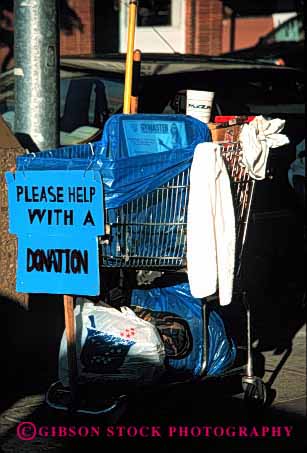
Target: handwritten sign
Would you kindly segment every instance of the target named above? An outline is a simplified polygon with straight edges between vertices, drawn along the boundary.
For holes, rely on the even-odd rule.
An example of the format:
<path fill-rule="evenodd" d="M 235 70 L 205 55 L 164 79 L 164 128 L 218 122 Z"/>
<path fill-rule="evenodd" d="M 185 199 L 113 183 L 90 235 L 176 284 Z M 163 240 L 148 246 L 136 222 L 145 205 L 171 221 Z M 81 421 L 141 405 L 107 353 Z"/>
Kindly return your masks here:
<path fill-rule="evenodd" d="M 31 234 L 38 233 L 42 235 L 69 236 L 73 234 L 81 234 L 102 235 L 104 228 L 104 220 L 102 206 L 103 199 L 101 177 L 98 171 L 62 171 L 18 171 L 14 174 L 7 172 L 6 177 L 8 189 L 9 209 L 9 232 L 15 234 Z"/>
<path fill-rule="evenodd" d="M 57 237 L 53 236 L 37 237 L 29 236 L 18 236 L 18 263 L 16 279 L 16 292 L 38 293 L 61 294 L 94 295 L 99 295 L 99 275 L 98 252 L 98 241 L 97 237 L 80 238 L 74 237 Z"/>
<path fill-rule="evenodd" d="M 16 283 L 16 290 L 20 292 L 35 293 L 98 295 L 100 290 L 98 246 L 98 236 L 104 234 L 104 220 L 103 191 L 101 177 L 98 171 L 18 171 L 14 173 L 6 173 L 9 205 L 9 231 L 18 236 L 18 253 Z"/>

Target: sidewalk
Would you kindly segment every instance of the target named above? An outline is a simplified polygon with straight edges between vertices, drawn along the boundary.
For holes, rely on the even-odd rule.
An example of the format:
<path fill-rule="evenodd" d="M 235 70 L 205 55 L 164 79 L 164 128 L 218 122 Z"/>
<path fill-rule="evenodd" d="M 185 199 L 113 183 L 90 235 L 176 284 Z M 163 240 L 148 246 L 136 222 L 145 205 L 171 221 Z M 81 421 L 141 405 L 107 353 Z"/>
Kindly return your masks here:
<path fill-rule="evenodd" d="M 242 452 L 252 447 L 253 451 L 304 451 L 303 444 L 305 440 L 302 434 L 306 420 L 306 329 L 304 325 L 299 331 L 293 341 L 293 348 L 290 354 L 275 355 L 272 351 L 265 352 L 265 369 L 264 382 L 268 383 L 276 392 L 276 396 L 271 406 L 264 413 L 260 423 L 265 425 L 280 426 L 288 425 L 293 426 L 297 433 L 293 440 L 294 444 L 287 447 L 289 439 L 261 439 L 241 439 L 241 444 L 238 439 L 210 439 L 206 440 L 190 439 L 191 451 L 203 451 L 214 453 L 217 447 L 226 448 L 230 452 Z M 195 425 L 208 424 L 212 426 L 243 425 L 255 424 L 259 423 L 258 415 L 252 417 L 246 412 L 242 399 L 242 395 L 226 398 L 219 396 L 217 402 L 214 394 L 211 401 L 206 397 L 201 396 L 199 400 L 195 402 L 195 394 L 190 398 L 186 396 L 186 402 L 181 400 L 182 395 L 178 396 L 171 395 L 163 401 L 142 401 L 134 406 L 130 404 L 129 410 L 122 419 L 111 422 L 108 420 L 107 424 L 128 426 L 141 425 L 157 425 L 166 426 L 170 424 Z M 16 429 L 19 423 L 25 421 L 31 421 L 38 426 L 77 425 L 102 425 L 106 423 L 100 418 L 88 419 L 80 418 L 74 419 L 66 414 L 48 409 L 44 402 L 45 393 L 32 391 L 31 395 L 19 396 L 0 416 L 0 451 L 19 453 L 25 452 L 34 453 L 45 451 L 60 452 L 79 451 L 81 441 L 83 446 L 81 451 L 97 451 L 91 447 L 100 448 L 109 447 L 110 440 L 74 439 L 65 439 L 48 437 L 25 441 L 18 439 Z M 169 447 L 161 443 L 155 445 L 151 438 L 147 450 L 156 447 L 153 451 L 158 452 L 169 453 Z M 187 439 L 183 439 L 178 443 L 174 443 L 175 453 L 186 451 Z M 280 362 L 282 366 L 278 372 Z M 206 405 L 204 410 L 204 400 Z M 255 445 L 259 446 L 258 450 Z"/>
<path fill-rule="evenodd" d="M 265 369 L 264 382 L 269 383 L 272 388 L 276 390 L 276 397 L 272 404 L 272 408 L 290 415 L 306 416 L 306 325 L 303 325 L 293 339 L 292 351 L 286 351 L 280 355 L 274 355 L 273 351 L 263 352 L 265 359 Z M 284 358 L 282 366 L 278 373 L 278 368 Z"/>

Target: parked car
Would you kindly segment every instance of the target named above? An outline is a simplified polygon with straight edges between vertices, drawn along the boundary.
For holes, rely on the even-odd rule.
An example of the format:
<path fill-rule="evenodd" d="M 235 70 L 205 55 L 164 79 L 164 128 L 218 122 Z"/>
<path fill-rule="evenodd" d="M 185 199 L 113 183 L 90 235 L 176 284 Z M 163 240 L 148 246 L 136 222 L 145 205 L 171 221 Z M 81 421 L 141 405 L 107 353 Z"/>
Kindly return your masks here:
<path fill-rule="evenodd" d="M 302 15 L 298 15 L 284 22 L 264 36 L 260 38 L 258 43 L 254 46 L 229 52 L 222 54 L 223 57 L 257 59 L 257 60 L 268 61 L 280 65 L 284 65 L 292 67 L 304 68 L 305 58 L 305 39 L 303 18 Z"/>
<path fill-rule="evenodd" d="M 281 67 L 267 63 L 260 63 L 244 60 L 216 57 L 156 54 L 142 55 L 141 72 L 138 89 L 139 99 L 139 112 L 156 113 L 185 113 L 187 89 L 215 91 L 211 120 L 217 115 L 262 115 L 287 119 L 287 130 L 294 145 L 300 142 L 304 136 L 304 72 L 298 69 Z M 125 54 L 103 56 L 102 58 L 72 57 L 62 58 L 60 64 L 60 118 L 61 144 L 65 145 L 99 139 L 105 122 L 112 114 L 122 112 L 123 102 L 125 67 Z M 0 75 L 0 113 L 13 129 L 14 105 L 14 76 L 12 70 Z"/>

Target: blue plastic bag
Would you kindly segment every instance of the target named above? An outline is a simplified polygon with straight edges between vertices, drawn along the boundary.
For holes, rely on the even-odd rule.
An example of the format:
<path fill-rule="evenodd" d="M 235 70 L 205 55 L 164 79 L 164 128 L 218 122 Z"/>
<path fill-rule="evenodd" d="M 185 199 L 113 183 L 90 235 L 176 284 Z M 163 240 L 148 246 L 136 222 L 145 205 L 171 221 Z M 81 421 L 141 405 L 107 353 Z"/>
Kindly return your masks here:
<path fill-rule="evenodd" d="M 152 310 L 170 312 L 178 315 L 185 319 L 188 323 L 193 337 L 193 347 L 191 352 L 186 358 L 178 360 L 169 360 L 170 367 L 180 370 L 191 371 L 195 376 L 199 376 L 201 370 L 203 354 L 203 335 L 204 329 L 202 317 L 202 302 L 191 295 L 188 282 L 181 284 L 164 288 L 155 288 L 147 290 L 133 290 L 132 295 L 131 304 L 149 308 Z M 236 348 L 232 339 L 228 338 L 223 321 L 219 314 L 215 310 L 210 310 L 209 315 L 208 327 L 209 341 L 209 350 L 207 356 L 207 360 L 206 375 L 217 375 L 221 374 L 234 363 L 236 355 Z"/>
<path fill-rule="evenodd" d="M 15 159 L 17 170 L 59 170 L 63 169 L 74 170 L 100 170 L 104 186 L 106 208 L 116 208 L 151 191 L 162 185 L 178 174 L 190 167 L 196 145 L 203 142 L 211 141 L 211 134 L 207 125 L 196 119 L 185 115 L 165 115 L 143 114 L 129 115 L 119 114 L 113 116 L 106 122 L 101 141 L 92 144 L 76 145 L 19 156 Z M 172 144 L 170 139 L 166 140 L 164 131 L 167 124 L 170 132 L 172 125 L 176 125 L 181 136 L 179 142 Z M 133 127 L 137 127 L 139 131 L 136 135 L 139 141 L 136 145 L 130 132 Z M 125 133 L 125 125 L 128 121 L 130 133 Z M 161 127 L 157 127 L 160 123 Z"/>

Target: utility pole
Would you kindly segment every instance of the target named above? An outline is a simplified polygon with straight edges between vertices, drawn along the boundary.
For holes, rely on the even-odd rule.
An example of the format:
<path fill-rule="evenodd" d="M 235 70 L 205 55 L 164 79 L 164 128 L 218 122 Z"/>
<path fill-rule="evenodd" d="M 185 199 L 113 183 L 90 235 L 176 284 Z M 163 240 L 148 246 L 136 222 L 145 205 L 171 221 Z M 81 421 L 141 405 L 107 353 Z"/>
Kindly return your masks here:
<path fill-rule="evenodd" d="M 23 146 L 31 150 L 40 150 L 58 147 L 59 141 L 59 37 L 57 0 L 14 0 L 14 31 L 15 85 L 15 118 L 14 131 Z"/>

